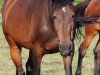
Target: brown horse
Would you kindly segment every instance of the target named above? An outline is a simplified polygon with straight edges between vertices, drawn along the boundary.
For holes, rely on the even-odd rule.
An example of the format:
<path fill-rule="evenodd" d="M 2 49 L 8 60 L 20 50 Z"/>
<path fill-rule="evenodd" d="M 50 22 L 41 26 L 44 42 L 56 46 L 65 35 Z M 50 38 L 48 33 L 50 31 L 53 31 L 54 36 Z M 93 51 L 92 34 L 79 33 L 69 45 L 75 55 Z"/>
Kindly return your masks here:
<path fill-rule="evenodd" d="M 81 75 L 81 71 L 82 61 L 86 53 L 87 49 L 90 44 L 92 40 L 98 32 L 99 36 L 99 38 L 96 46 L 94 50 L 94 56 L 95 54 L 94 58 L 95 60 L 94 64 L 95 62 L 94 75 L 100 75 L 100 0 L 87 0 L 81 3 L 76 6 L 76 13 L 75 11 L 76 15 L 75 15 L 77 22 L 78 20 L 77 25 L 77 27 L 81 25 L 79 24 L 86 23 L 84 24 L 85 30 L 85 34 L 84 39 L 79 49 L 78 66 L 77 64 L 77 66 L 76 75 Z"/>
<path fill-rule="evenodd" d="M 25 75 L 24 71 L 22 67 L 21 51 L 22 47 L 26 48 L 30 50 L 29 58 L 26 65 L 27 75 L 40 75 L 40 66 L 42 57 L 46 54 L 55 53 L 59 51 L 60 51 L 61 54 L 63 58 L 65 70 L 65 74 L 68 75 L 72 75 L 72 68 L 71 63 L 72 65 L 72 60 L 74 49 L 74 43 L 73 45 L 74 37 L 74 21 L 72 17 L 74 14 L 73 6 L 72 4 L 72 0 L 4 0 L 3 6 L 2 17 L 3 29 L 5 37 L 8 43 L 9 44 L 11 57 L 16 67 L 16 75 Z"/>

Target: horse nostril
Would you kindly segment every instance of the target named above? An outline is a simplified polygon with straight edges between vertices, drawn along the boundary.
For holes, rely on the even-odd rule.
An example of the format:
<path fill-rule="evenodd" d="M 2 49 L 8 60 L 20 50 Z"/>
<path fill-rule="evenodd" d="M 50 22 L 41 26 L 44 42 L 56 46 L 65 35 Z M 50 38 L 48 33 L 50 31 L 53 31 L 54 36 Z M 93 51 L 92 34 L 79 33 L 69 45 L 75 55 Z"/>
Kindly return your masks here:
<path fill-rule="evenodd" d="M 55 16 L 52 17 L 55 19 L 57 19 L 57 17 Z"/>
<path fill-rule="evenodd" d="M 69 50 L 72 50 L 74 45 L 73 44 L 71 41 L 69 45 Z"/>

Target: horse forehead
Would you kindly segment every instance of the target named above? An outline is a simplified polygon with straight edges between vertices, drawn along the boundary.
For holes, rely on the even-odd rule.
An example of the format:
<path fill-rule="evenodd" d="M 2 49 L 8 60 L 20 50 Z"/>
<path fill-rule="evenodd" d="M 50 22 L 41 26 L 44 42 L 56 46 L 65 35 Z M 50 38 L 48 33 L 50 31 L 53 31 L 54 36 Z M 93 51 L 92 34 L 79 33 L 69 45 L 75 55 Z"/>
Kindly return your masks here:
<path fill-rule="evenodd" d="M 61 8 L 64 13 L 66 12 L 66 7 L 63 7 Z"/>

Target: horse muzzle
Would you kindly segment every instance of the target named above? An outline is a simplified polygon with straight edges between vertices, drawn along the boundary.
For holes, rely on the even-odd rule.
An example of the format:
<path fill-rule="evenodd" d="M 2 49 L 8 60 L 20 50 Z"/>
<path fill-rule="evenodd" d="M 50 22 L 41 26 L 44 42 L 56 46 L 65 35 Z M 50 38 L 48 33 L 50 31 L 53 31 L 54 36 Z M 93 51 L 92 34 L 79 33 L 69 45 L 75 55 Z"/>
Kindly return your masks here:
<path fill-rule="evenodd" d="M 62 56 L 66 57 L 71 55 L 71 54 L 74 50 L 73 51 L 74 47 L 74 43 L 70 42 L 71 43 L 64 44 L 60 44 L 59 47 L 60 52 Z"/>

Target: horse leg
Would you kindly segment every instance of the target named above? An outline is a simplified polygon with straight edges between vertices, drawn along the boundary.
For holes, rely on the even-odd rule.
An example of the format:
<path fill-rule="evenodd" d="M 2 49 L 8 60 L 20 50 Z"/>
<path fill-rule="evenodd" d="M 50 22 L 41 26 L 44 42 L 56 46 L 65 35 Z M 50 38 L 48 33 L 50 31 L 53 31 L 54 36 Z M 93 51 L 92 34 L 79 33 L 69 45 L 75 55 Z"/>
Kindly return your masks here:
<path fill-rule="evenodd" d="M 40 75 L 40 68 L 41 62 L 43 55 L 43 49 L 39 43 L 35 43 L 33 48 L 35 48 L 30 51 L 32 51 L 31 55 L 32 53 L 32 65 L 33 63 L 32 70 L 32 74 L 30 75 Z"/>
<path fill-rule="evenodd" d="M 99 34 L 99 40 L 94 50 L 94 56 L 95 54 L 94 59 L 94 64 L 95 62 L 94 71 L 94 75 L 100 75 L 100 32 Z"/>
<path fill-rule="evenodd" d="M 16 75 L 25 75 L 25 71 L 24 73 L 22 66 L 21 53 L 21 48 L 23 47 L 18 46 L 10 36 L 6 36 L 6 38 L 10 48 L 10 54 L 13 61 L 16 67 Z"/>
<path fill-rule="evenodd" d="M 61 54 L 63 58 L 64 67 L 65 71 L 65 75 L 72 75 L 72 61 L 74 53 L 74 44 L 70 44 L 66 47 L 68 48 L 69 47 L 68 51 L 67 49 L 66 51 L 68 52 L 65 52 L 65 50 L 61 51 L 62 48 L 63 50 L 63 47 L 60 47 L 60 51 Z M 70 48 L 71 48 L 72 49 L 70 49 Z"/>
<path fill-rule="evenodd" d="M 90 34 L 92 33 L 88 34 L 86 32 L 86 35 L 84 39 L 82 44 L 81 45 L 79 49 L 79 53 L 78 60 L 77 69 L 75 75 L 81 75 L 82 62 L 83 59 L 86 53 L 88 47 L 94 37 L 97 33 L 93 32 L 95 33 Z"/>
<path fill-rule="evenodd" d="M 31 75 L 32 73 L 33 64 L 32 59 L 32 51 L 30 49 L 29 53 L 29 57 L 28 60 L 26 64 L 26 75 Z"/>

